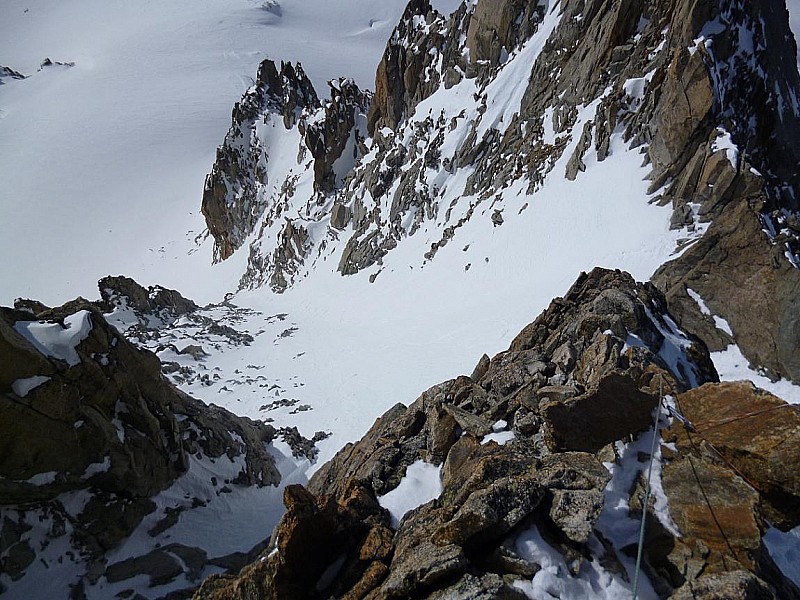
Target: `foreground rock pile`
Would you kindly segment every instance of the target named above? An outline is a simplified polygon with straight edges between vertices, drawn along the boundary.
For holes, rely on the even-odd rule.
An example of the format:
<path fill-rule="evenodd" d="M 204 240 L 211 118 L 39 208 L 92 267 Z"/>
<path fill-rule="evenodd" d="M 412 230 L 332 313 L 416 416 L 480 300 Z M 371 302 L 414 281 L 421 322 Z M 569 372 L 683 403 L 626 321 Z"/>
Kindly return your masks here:
<path fill-rule="evenodd" d="M 733 421 L 723 426 L 718 455 L 708 450 L 699 436 L 690 441 L 676 424 L 664 435 L 675 442 L 664 470 L 663 487 L 681 536 L 671 533 L 650 505 L 645 569 L 654 588 L 662 597 L 737 598 L 799 598 L 798 591 L 775 567 L 760 541 L 768 520 L 783 527 L 798 525 L 799 478 L 783 465 L 798 464 L 799 415 L 775 398 L 742 385 L 719 385 L 704 344 L 679 332 L 664 309 L 664 299 L 651 284 L 636 284 L 627 274 L 597 269 L 577 281 L 564 298 L 557 299 L 501 353 L 491 359 L 483 357 L 470 377 L 463 376 L 430 388 L 408 407 L 397 405 L 381 417 L 361 441 L 346 446 L 309 481 L 308 489 L 290 485 L 283 494 L 287 510 L 262 558 L 236 576 L 212 576 L 194 596 L 199 599 L 310 598 L 524 598 L 521 583 L 534 577 L 543 566 L 520 555 L 514 540 L 534 526 L 546 542 L 562 554 L 571 574 L 580 577 L 582 566 L 593 560 L 626 582 L 630 574 L 623 565 L 635 547 L 618 547 L 609 528 L 599 526 L 613 462 L 619 465 L 625 441 L 650 428 L 660 386 L 673 395 L 691 420 L 713 422 L 721 416 L 755 411 L 754 422 Z M 420 460 L 440 467 L 440 496 L 410 511 L 396 525 L 378 499 L 399 485 L 410 466 Z M 640 478 L 627 495 L 631 518 L 641 515 Z M 722 547 L 716 517 L 732 549 Z M 702 500 L 705 493 L 715 510 L 713 518 Z M 504 439 L 489 434 L 507 428 Z M 645 470 L 647 456 L 637 468 Z"/>

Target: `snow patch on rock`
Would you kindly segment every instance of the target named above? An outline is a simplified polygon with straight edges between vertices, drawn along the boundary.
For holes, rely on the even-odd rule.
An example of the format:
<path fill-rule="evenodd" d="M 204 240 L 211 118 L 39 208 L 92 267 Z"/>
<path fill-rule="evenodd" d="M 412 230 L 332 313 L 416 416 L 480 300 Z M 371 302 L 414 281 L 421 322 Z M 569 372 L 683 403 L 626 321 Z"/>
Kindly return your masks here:
<path fill-rule="evenodd" d="M 24 397 L 34 389 L 50 380 L 50 377 L 38 375 L 30 377 L 16 380 L 12 383 L 12 389 L 15 394 L 20 397 Z"/>
<path fill-rule="evenodd" d="M 419 460 L 407 467 L 406 474 L 401 480 L 397 487 L 386 494 L 378 498 L 379 504 L 390 512 L 393 527 L 396 528 L 406 513 L 430 501 L 439 497 L 442 491 L 441 474 L 441 467 Z"/>
<path fill-rule="evenodd" d="M 76 350 L 77 345 L 87 337 L 92 329 L 91 316 L 90 311 L 82 310 L 64 318 L 64 324 L 38 321 L 19 321 L 15 323 L 14 329 L 25 338 L 43 355 L 65 361 L 71 366 L 75 366 L 81 362 Z"/>

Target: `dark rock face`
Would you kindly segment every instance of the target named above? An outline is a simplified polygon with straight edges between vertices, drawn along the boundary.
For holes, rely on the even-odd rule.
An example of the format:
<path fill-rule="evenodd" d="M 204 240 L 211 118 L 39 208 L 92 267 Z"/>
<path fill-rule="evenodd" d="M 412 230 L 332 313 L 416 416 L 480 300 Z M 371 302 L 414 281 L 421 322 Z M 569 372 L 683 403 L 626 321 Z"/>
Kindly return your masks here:
<path fill-rule="evenodd" d="M 353 164 L 358 156 L 358 150 L 355 138 L 357 133 L 354 129 L 358 115 L 365 112 L 370 100 L 370 95 L 360 90 L 352 80 L 340 79 L 329 83 L 331 93 L 330 100 L 324 105 L 324 115 L 321 120 L 311 123 L 305 127 L 304 141 L 314 159 L 314 190 L 323 194 L 329 194 L 335 191 L 337 187 L 336 174 L 333 166 L 341 157 Z M 349 141 L 351 142 L 350 157 L 343 156 Z M 349 167 L 343 170 L 349 171 Z"/>
<path fill-rule="evenodd" d="M 160 361 L 154 354 L 136 348 L 107 323 L 98 307 L 80 298 L 61 307 L 38 312 L 34 318 L 30 312 L 0 308 L 0 511 L 3 515 L 1 538 L 13 540 L 10 545 L 3 543 L 0 560 L 18 579 L 30 563 L 23 535 L 36 515 L 48 515 L 57 522 L 43 546 L 34 548 L 34 556 L 65 535 L 96 578 L 103 573 L 104 555 L 127 537 L 156 506 L 150 498 L 174 483 L 189 468 L 190 456 L 241 461 L 242 467 L 235 481 L 241 485 L 276 486 L 281 478 L 265 446 L 275 435 L 273 427 L 204 404 L 177 390 L 162 377 Z M 150 307 L 149 301 L 172 308 L 195 306 L 178 295 L 160 288 L 142 297 L 132 280 L 121 278 L 116 281 L 103 280 L 115 290 L 126 289 L 126 298 Z M 150 556 L 111 571 L 111 578 L 147 570 L 158 582 L 184 571 Z M 86 492 L 86 505 L 73 514 L 63 506 L 63 493 Z M 177 512 L 172 523 L 163 522 L 163 530 L 177 521 Z M 157 573 L 150 568 L 154 562 L 160 565 Z"/>
<path fill-rule="evenodd" d="M 47 68 L 58 67 L 64 67 L 69 68 L 75 66 L 75 62 L 69 61 L 53 61 L 51 58 L 47 57 L 41 63 L 38 71 L 41 71 Z"/>
<path fill-rule="evenodd" d="M 231 127 L 222 146 L 218 148 L 216 162 L 205 183 L 202 208 L 210 234 L 215 238 L 215 258 L 223 261 L 235 251 L 254 228 L 264 209 L 263 199 L 259 198 L 259 184 L 265 184 L 267 175 L 260 155 L 266 154 L 258 138 L 257 123 L 263 113 L 273 119 L 280 119 L 285 129 L 294 127 L 304 110 L 313 111 L 319 108 L 319 101 L 313 86 L 300 65 L 294 66 L 290 63 L 281 63 L 280 72 L 273 61 L 266 60 L 260 64 L 255 86 L 246 92 L 241 101 L 234 106 Z"/>
<path fill-rule="evenodd" d="M 132 279 L 124 276 L 108 276 L 98 282 L 101 298 L 100 307 L 106 312 L 110 312 L 116 308 L 130 308 L 139 316 L 149 315 L 158 318 L 173 318 L 187 314 L 197 310 L 197 305 L 191 300 L 184 298 L 179 292 L 159 286 L 151 286 L 146 289 Z"/>
<path fill-rule="evenodd" d="M 506 598 L 525 598 L 512 583 L 533 577 L 540 567 L 517 554 L 515 538 L 533 525 L 571 561 L 589 558 L 593 543 L 605 548 L 602 563 L 620 565 L 618 552 L 630 551 L 599 540 L 598 524 L 611 474 L 600 460 L 615 460 L 613 443 L 648 428 L 657 380 L 672 394 L 715 377 L 703 344 L 684 336 L 684 360 L 668 364 L 658 355 L 675 356 L 664 348 L 668 315 L 663 312 L 664 299 L 652 285 L 637 284 L 624 273 L 596 269 L 579 281 L 515 339 L 508 351 L 480 363 L 473 378 L 463 376 L 431 388 L 407 408 L 399 404 L 380 417 L 361 441 L 346 446 L 313 476 L 307 489 L 288 487 L 284 500 L 288 510 L 263 557 L 237 576 L 210 577 L 194 598 Z M 736 421 L 720 426 L 721 452 L 749 473 L 747 481 L 725 463 L 695 452 L 676 425 L 667 434 L 679 451 L 664 464 L 663 485 L 682 537 L 673 537 L 648 509 L 647 574 L 664 596 L 714 598 L 796 598 L 797 589 L 777 571 L 761 544 L 764 509 L 783 516 L 787 527 L 795 525 L 795 477 L 778 464 L 795 464 L 796 412 L 794 408 L 781 420 L 778 400 L 740 385 L 710 383 L 678 396 L 678 405 L 700 426 L 734 410 L 756 413 L 756 436 L 743 434 L 750 427 Z M 393 526 L 377 499 L 398 486 L 412 463 L 421 460 L 440 466 L 441 495 L 407 513 Z M 715 507 L 717 520 L 726 530 L 725 540 L 703 511 L 701 494 L 691 487 L 695 471 Z M 514 435 L 502 445 L 484 438 L 501 419 Z M 571 418 L 553 422 L 552 407 L 567 404 Z M 613 412 L 613 426 L 599 417 L 601 411 Z M 572 443 L 583 443 L 590 451 L 574 451 Z M 780 441 L 775 448 L 765 442 L 769 436 Z"/>
<path fill-rule="evenodd" d="M 383 58 L 378 67 L 375 83 L 375 96 L 369 109 L 368 124 L 369 135 L 374 135 L 375 130 L 385 126 L 394 129 L 404 116 L 411 113 L 416 104 L 438 87 L 438 81 L 425 86 L 421 80 L 423 71 L 431 59 L 426 56 L 426 50 L 432 46 L 426 35 L 427 26 L 433 18 L 434 12 L 428 0 L 413 0 L 407 5 L 402 17 L 387 45 Z"/>
<path fill-rule="evenodd" d="M 716 350 L 724 349 L 731 340 L 717 329 L 710 317 L 704 316 L 693 299 L 687 293 L 687 288 L 699 293 L 712 313 L 723 316 L 728 322 L 742 351 L 753 364 L 764 367 L 774 376 L 781 376 L 797 381 L 800 376 L 800 358 L 796 349 L 800 346 L 800 272 L 786 260 L 784 247 L 771 243 L 763 230 L 763 219 L 754 206 L 744 202 L 729 207 L 712 223 L 704 237 L 690 247 L 678 261 L 668 263 L 654 275 L 653 280 L 665 293 L 670 307 L 686 327 L 695 331 Z"/>
<path fill-rule="evenodd" d="M 674 205 L 673 225 L 694 227 L 691 221 L 712 222 L 704 236 L 677 259 L 662 267 L 653 279 L 666 296 L 680 323 L 696 332 L 717 350 L 726 347 L 731 340 L 705 317 L 685 290 L 692 289 L 703 298 L 711 311 L 729 321 L 741 349 L 753 364 L 766 368 L 774 375 L 797 380 L 800 375 L 796 349 L 800 343 L 800 327 L 797 320 L 800 285 L 797 233 L 789 224 L 798 208 L 796 161 L 800 155 L 798 111 L 785 109 L 783 98 L 797 93 L 799 76 L 795 67 L 779 63 L 778 57 L 796 51 L 784 6 L 779 2 L 762 4 L 697 2 L 687 23 L 710 20 L 715 14 L 730 25 L 714 36 L 712 44 L 700 45 L 676 80 L 668 89 L 675 90 L 654 107 L 663 132 L 684 133 L 662 145 L 651 144 L 649 154 L 655 166 L 663 165 L 663 175 L 674 178 L 663 196 Z M 739 151 L 732 153 L 721 148 L 717 140 L 728 130 Z M 753 41 L 752 48 L 741 42 L 747 38 Z M 683 128 L 673 126 L 675 119 L 683 123 Z M 664 180 L 656 175 L 654 184 Z"/>

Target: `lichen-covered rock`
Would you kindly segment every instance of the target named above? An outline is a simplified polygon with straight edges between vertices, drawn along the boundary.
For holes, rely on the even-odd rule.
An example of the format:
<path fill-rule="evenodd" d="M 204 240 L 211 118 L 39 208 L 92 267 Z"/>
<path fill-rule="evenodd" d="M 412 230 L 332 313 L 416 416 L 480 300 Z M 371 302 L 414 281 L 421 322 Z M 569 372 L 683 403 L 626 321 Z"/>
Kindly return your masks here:
<path fill-rule="evenodd" d="M 777 600 L 777 596 L 767 583 L 747 571 L 735 571 L 733 572 L 710 575 L 679 589 L 671 596 L 672 600 Z"/>
<path fill-rule="evenodd" d="M 800 475 L 795 467 L 800 463 L 800 409 L 767 392 L 754 387 L 750 382 L 709 384 L 679 395 L 677 401 L 683 413 L 694 425 L 703 443 L 712 445 L 725 461 L 735 468 L 742 477 L 759 492 L 762 515 L 774 525 L 788 530 L 800 524 Z M 676 426 L 674 432 L 677 442 L 683 447 L 689 447 L 689 433 Z"/>
<path fill-rule="evenodd" d="M 660 521 L 648 510 L 648 543 L 645 547 L 646 570 L 657 587 L 675 589 L 675 598 L 689 597 L 690 590 L 704 598 L 799 598 L 800 590 L 777 570 L 761 540 L 769 523 L 788 529 L 798 525 L 797 477 L 790 465 L 797 464 L 798 409 L 746 382 L 731 383 L 709 383 L 675 397 L 675 406 L 692 425 L 687 428 L 676 419 L 662 434 L 664 441 L 675 445 L 664 451 L 661 485 L 669 503 L 669 514 L 681 537 L 674 537 L 666 532 Z"/>

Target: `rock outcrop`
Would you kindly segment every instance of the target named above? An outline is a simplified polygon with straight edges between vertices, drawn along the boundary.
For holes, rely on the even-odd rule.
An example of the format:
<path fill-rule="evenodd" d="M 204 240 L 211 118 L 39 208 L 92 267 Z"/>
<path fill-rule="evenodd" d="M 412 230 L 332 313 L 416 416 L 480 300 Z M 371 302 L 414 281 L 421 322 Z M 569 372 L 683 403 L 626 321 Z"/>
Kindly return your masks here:
<path fill-rule="evenodd" d="M 7 82 L 3 81 L 6 78 L 17 80 L 25 79 L 25 76 L 20 73 L 9 67 L 4 66 L 0 65 L 0 86 Z"/>
<path fill-rule="evenodd" d="M 99 306 L 104 312 L 109 313 L 118 308 L 132 310 L 140 319 L 146 319 L 145 324 L 154 319 L 158 319 L 164 323 L 197 310 L 198 306 L 191 300 L 183 297 L 179 292 L 159 286 L 152 286 L 145 288 L 132 279 L 124 276 L 108 276 L 98 281 L 101 299 Z"/>
<path fill-rule="evenodd" d="M 239 465 L 227 484 L 242 486 L 277 486 L 281 477 L 266 446 L 276 434 L 272 427 L 202 403 L 177 390 L 162 377 L 160 360 L 149 351 L 138 349 L 107 323 L 97 306 L 80 298 L 54 310 L 28 301 L 28 311 L 0 308 L 0 540 L 0 570 L 14 580 L 21 579 L 34 560 L 75 562 L 74 593 L 105 575 L 109 581 L 122 581 L 149 572 L 160 585 L 186 573 L 197 580 L 209 558 L 197 548 L 177 548 L 173 554 L 186 557 L 185 562 L 133 556 L 125 568 L 105 566 L 108 554 L 116 548 L 157 508 L 155 497 L 191 471 L 192 464 L 210 460 Z M 133 306 L 190 311 L 195 306 L 175 293 L 158 288 L 147 293 L 127 278 L 110 278 L 100 289 L 111 290 L 105 300 L 111 303 L 123 293 Z M 154 536 L 179 522 L 180 509 L 166 514 L 150 535 Z M 205 486 L 214 493 L 211 481 L 197 485 L 196 494 Z M 165 568 L 153 576 L 153 560 Z"/>
<path fill-rule="evenodd" d="M 263 198 L 263 187 L 273 183 L 268 176 L 266 159 L 272 149 L 264 146 L 259 133 L 280 135 L 280 128 L 288 130 L 294 127 L 304 111 L 316 111 L 319 107 L 319 100 L 301 65 L 281 63 L 280 72 L 273 61 L 265 60 L 260 65 L 255 84 L 233 108 L 231 127 L 222 146 L 218 147 L 216 160 L 213 170 L 206 178 L 202 204 L 202 212 L 215 243 L 215 259 L 222 260 L 228 258 L 254 229 L 269 198 Z"/>
<path fill-rule="evenodd" d="M 669 500 L 670 514 L 682 537 L 665 542 L 665 532 L 653 515 L 649 515 L 650 532 L 645 552 L 650 577 L 657 583 L 657 588 L 678 588 L 675 597 L 682 598 L 703 588 L 702 597 L 732 597 L 799 598 L 800 592 L 790 581 L 771 580 L 772 590 L 764 582 L 776 569 L 761 539 L 768 523 L 788 530 L 800 523 L 799 505 L 800 478 L 792 467 L 799 460 L 800 410 L 746 382 L 705 385 L 676 396 L 675 404 L 692 425 L 688 429 L 676 420 L 663 434 L 664 441 L 674 443 L 674 450 L 666 452 L 662 475 L 662 486 Z"/>
<path fill-rule="evenodd" d="M 209 230 L 215 241 L 215 260 L 224 260 L 240 247 L 251 233 L 259 229 L 263 231 L 283 222 L 283 215 L 296 193 L 307 194 L 306 217 L 311 216 L 341 184 L 361 152 L 363 119 L 372 96 L 360 90 L 352 80 L 343 78 L 330 82 L 330 99 L 322 103 L 300 64 L 281 63 L 280 71 L 272 60 L 266 60 L 261 63 L 255 84 L 234 108 L 231 127 L 222 146 L 218 150 L 214 168 L 206 179 L 202 208 Z M 244 274 L 242 284 L 254 287 L 269 282 L 274 289 L 283 290 L 290 282 L 289 273 L 305 260 L 307 248 L 284 230 L 280 233 L 287 244 L 293 244 L 293 256 L 278 248 L 270 256 L 254 255 L 248 273 Z M 292 234 L 303 229 L 299 222 L 286 221 Z"/>
<path fill-rule="evenodd" d="M 659 387 L 677 396 L 677 403 L 701 434 L 719 446 L 719 457 L 699 449 L 700 439 L 692 443 L 676 421 L 665 437 L 676 444 L 664 466 L 662 482 L 679 533 L 664 526 L 650 505 L 647 512 L 650 524 L 645 569 L 660 596 L 707 598 L 799 597 L 797 588 L 779 573 L 760 541 L 767 518 L 786 527 L 797 526 L 797 477 L 788 465 L 795 464 L 798 410 L 769 395 L 740 384 L 717 384 L 704 344 L 673 329 L 663 298 L 651 284 L 637 284 L 624 273 L 597 269 L 579 279 L 564 298 L 560 298 L 519 334 L 507 351 L 480 362 L 474 373 L 434 386 L 409 406 L 397 405 L 382 416 L 360 442 L 347 445 L 312 477 L 307 490 L 295 485 L 285 490 L 286 512 L 261 559 L 235 576 L 213 576 L 196 592 L 195 599 L 312 598 L 526 598 L 524 582 L 535 578 L 541 567 L 518 542 L 533 529 L 563 556 L 569 571 L 560 578 L 580 577 L 582 562 L 592 560 L 629 586 L 624 559 L 629 550 L 614 533 L 621 525 L 601 521 L 614 473 L 624 470 L 625 441 L 651 427 Z M 420 463 L 435 471 L 441 490 L 435 498 L 401 514 L 384 511 L 385 499 Z M 635 488 L 629 492 L 631 520 L 642 511 Z M 702 497 L 716 504 L 716 521 L 707 517 Z M 725 543 L 714 523 L 724 528 Z M 703 495 L 691 486 L 703 484 Z"/>

